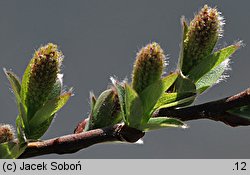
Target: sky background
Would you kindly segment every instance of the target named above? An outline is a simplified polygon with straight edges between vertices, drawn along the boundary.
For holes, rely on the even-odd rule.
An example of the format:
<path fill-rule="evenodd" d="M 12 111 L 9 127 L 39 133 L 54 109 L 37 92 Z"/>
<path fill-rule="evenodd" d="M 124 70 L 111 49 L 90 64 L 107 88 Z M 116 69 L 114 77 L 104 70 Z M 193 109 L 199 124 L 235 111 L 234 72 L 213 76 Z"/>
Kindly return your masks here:
<path fill-rule="evenodd" d="M 195 13 L 206 3 L 211 6 L 217 6 L 222 13 L 226 20 L 224 35 L 217 44 L 217 49 L 243 39 L 246 46 L 233 55 L 231 65 L 232 71 L 228 72 L 229 78 L 225 81 L 213 87 L 197 100 L 196 104 L 214 100 L 232 95 L 249 87 L 250 61 L 250 20 L 249 1 L 222 0 L 218 1 L 197 1 L 177 0 L 173 1 L 159 0 L 153 0 L 136 1 L 132 0 L 122 1 L 109 0 L 61 1 L 50 0 L 36 1 L 9 0 L 0 2 L 0 67 L 10 69 L 21 77 L 35 50 L 49 42 L 57 43 L 65 56 L 63 66 L 64 84 L 69 87 L 73 86 L 75 95 L 59 113 L 49 130 L 42 139 L 46 139 L 72 133 L 77 123 L 87 116 L 90 109 L 88 97 L 91 90 L 98 96 L 110 83 L 109 76 L 117 76 L 121 80 L 126 77 L 130 80 L 130 76 L 136 52 L 148 43 L 155 41 L 160 44 L 169 58 L 169 65 L 165 72 L 176 70 L 181 34 L 180 18 L 183 14 L 187 19 L 192 19 Z M 37 157 L 38 158 L 250 158 L 250 127 L 243 127 L 231 128 L 222 123 L 206 120 L 188 121 L 189 129 L 165 129 L 147 133 L 144 138 L 145 145 L 113 144 L 101 144 L 93 146 L 74 154 L 64 155 L 58 155 L 54 154 Z M 10 91 L 10 86 L 2 70 L 0 72 L 0 102 L 1 118 L 0 123 L 9 123 L 15 125 L 15 119 L 18 113 L 13 94 Z"/>

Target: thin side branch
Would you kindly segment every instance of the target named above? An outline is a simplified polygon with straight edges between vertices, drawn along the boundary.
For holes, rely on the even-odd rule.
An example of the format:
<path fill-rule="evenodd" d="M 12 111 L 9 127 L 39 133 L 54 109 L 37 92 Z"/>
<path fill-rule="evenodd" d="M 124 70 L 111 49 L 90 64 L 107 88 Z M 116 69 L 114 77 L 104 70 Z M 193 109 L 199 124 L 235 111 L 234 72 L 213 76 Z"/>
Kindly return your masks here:
<path fill-rule="evenodd" d="M 118 124 L 106 128 L 93 130 L 86 132 L 80 132 L 82 133 L 68 135 L 40 142 L 34 142 L 28 143 L 28 147 L 25 151 L 19 158 L 25 158 L 48 154 L 54 153 L 58 154 L 62 154 L 73 153 L 90 146 L 96 144 L 111 141 L 120 141 L 135 142 L 139 139 L 144 136 L 144 133 L 135 129 L 126 126 L 122 124 Z M 250 125 L 250 120 L 230 114 L 227 111 L 234 108 L 244 106 L 250 104 L 250 89 L 248 89 L 236 95 L 216 101 L 211 102 L 199 105 L 176 109 L 172 108 L 161 109 L 154 114 L 154 117 L 164 116 L 177 118 L 183 121 L 195 120 L 200 119 L 208 119 L 216 121 L 220 121 L 230 126 L 243 126 Z"/>
<path fill-rule="evenodd" d="M 177 118 L 183 121 L 195 120 L 200 119 L 208 119 L 216 121 L 220 121 L 228 125 L 233 127 L 240 126 L 245 126 L 250 125 L 250 120 L 228 113 L 227 111 L 231 109 L 247 105 L 250 105 L 250 88 L 246 90 L 239 93 L 239 94 L 216 101 L 211 101 L 213 102 L 206 103 L 199 105 L 182 108 L 177 109 L 171 108 L 165 108 L 158 110 L 160 111 L 155 112 L 154 117 L 160 117 L 164 116 Z"/>

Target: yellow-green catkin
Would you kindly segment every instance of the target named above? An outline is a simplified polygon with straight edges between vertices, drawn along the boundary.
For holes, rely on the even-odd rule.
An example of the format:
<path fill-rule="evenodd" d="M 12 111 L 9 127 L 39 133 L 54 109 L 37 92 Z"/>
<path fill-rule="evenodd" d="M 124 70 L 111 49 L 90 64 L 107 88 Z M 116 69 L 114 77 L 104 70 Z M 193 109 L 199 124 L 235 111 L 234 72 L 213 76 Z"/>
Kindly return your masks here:
<path fill-rule="evenodd" d="M 0 143 L 8 142 L 13 140 L 14 138 L 14 130 L 12 126 L 8 124 L 0 124 Z"/>
<path fill-rule="evenodd" d="M 165 57 L 164 53 L 159 44 L 158 44 L 154 42 L 147 45 L 140 50 L 137 54 L 136 61 L 135 60 L 132 76 L 132 86 L 136 91 L 139 94 L 147 87 L 154 82 L 160 79 L 162 74 L 163 74 L 163 70 L 165 66 Z"/>
<path fill-rule="evenodd" d="M 46 45 L 39 48 L 35 53 L 28 66 L 30 66 L 28 70 L 27 93 L 25 97 L 25 103 L 28 109 L 28 117 L 32 117 L 37 110 L 48 100 L 50 93 L 51 93 L 56 82 L 60 71 L 60 67 L 63 59 L 63 55 L 61 51 L 59 51 L 57 45 L 50 43 Z"/>
<path fill-rule="evenodd" d="M 203 59 L 210 55 L 214 48 L 219 38 L 222 34 L 223 19 L 219 12 L 218 12 L 216 8 L 212 8 L 206 5 L 198 12 L 198 13 L 190 23 L 188 33 L 187 31 L 186 37 L 184 41 L 184 49 L 182 71 L 184 75 L 187 75 L 188 73 L 194 65 L 196 65 Z"/>

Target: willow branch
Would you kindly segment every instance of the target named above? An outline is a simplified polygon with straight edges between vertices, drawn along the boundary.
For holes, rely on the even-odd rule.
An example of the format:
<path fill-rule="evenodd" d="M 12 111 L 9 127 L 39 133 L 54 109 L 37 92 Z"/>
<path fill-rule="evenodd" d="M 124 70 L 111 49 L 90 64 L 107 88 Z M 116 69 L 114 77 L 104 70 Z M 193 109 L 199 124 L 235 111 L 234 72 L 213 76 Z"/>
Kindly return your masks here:
<path fill-rule="evenodd" d="M 177 118 L 183 121 L 195 120 L 200 119 L 208 119 L 222 122 L 228 125 L 233 127 L 240 126 L 245 126 L 250 125 L 250 119 L 248 119 L 231 114 L 227 112 L 228 110 L 247 105 L 250 105 L 250 88 L 237 94 L 217 101 L 213 101 L 208 103 L 206 103 L 199 105 L 176 109 L 172 108 L 164 108 L 154 113 L 154 117 L 164 116 Z"/>
<path fill-rule="evenodd" d="M 144 133 L 140 131 L 122 124 L 119 124 L 105 128 L 92 130 L 87 132 L 83 132 L 78 134 L 72 134 L 39 142 L 34 142 L 28 143 L 28 147 L 25 151 L 19 158 L 27 158 L 42 155 L 50 154 L 54 153 L 59 154 L 67 154 L 76 152 L 80 150 L 88 147 L 95 144 L 106 142 L 116 141 L 135 142 L 145 135 L 144 134 Z"/>
<path fill-rule="evenodd" d="M 19 158 L 26 158 L 54 153 L 59 154 L 64 154 L 73 153 L 90 146 L 96 144 L 105 142 L 116 141 L 136 142 L 139 139 L 144 136 L 144 133 L 135 129 L 126 126 L 122 124 L 119 124 L 105 128 L 92 130 L 91 131 L 68 135 L 39 142 L 34 142 L 28 143 L 28 147 L 25 151 Z M 250 125 L 250 120 L 230 114 L 227 111 L 231 109 L 243 106 L 250 104 L 250 88 L 238 94 L 216 101 L 211 102 L 199 105 L 182 108 L 177 109 L 171 108 L 162 109 L 154 113 L 154 117 L 164 116 L 177 118 L 183 121 L 195 120 L 200 119 L 208 119 L 216 121 L 220 121 L 230 126 L 243 126 Z M 82 129 L 82 124 L 84 125 L 85 120 L 77 127 Z"/>

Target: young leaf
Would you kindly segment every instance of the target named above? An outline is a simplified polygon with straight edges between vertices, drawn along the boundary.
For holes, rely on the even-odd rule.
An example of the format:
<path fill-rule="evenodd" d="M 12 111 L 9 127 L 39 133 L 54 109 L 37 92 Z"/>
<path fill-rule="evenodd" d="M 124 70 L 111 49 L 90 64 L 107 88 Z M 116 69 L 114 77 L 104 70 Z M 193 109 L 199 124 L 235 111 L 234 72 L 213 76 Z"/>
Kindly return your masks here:
<path fill-rule="evenodd" d="M 50 100 L 55 98 L 59 96 L 62 92 L 62 85 L 63 87 L 62 78 L 62 74 L 59 74 L 58 78 L 57 78 L 55 83 L 49 95 L 48 96 L 48 100 Z"/>
<path fill-rule="evenodd" d="M 186 35 L 188 31 L 188 26 L 184 16 L 181 18 L 182 32 L 182 41 L 180 45 L 180 50 L 178 64 L 178 69 L 181 70 L 183 62 L 184 46 L 184 40 L 185 40 L 187 35 Z"/>
<path fill-rule="evenodd" d="M 96 103 L 96 98 L 93 92 L 90 92 L 90 102 L 91 112 L 92 114 Z"/>
<path fill-rule="evenodd" d="M 196 83 L 197 92 L 200 93 L 204 92 L 207 89 L 214 85 L 221 77 L 221 76 L 227 67 L 228 66 L 228 62 L 229 60 L 227 59 L 218 66 L 211 70 L 200 78 Z"/>
<path fill-rule="evenodd" d="M 28 64 L 28 65 L 23 75 L 22 80 L 21 87 L 20 96 L 23 104 L 24 103 L 25 105 L 25 100 L 27 95 L 28 87 L 29 78 L 31 69 L 31 64 Z"/>
<path fill-rule="evenodd" d="M 44 134 L 48 129 L 57 111 L 63 107 L 66 103 L 72 94 L 71 92 L 67 92 L 56 98 L 49 101 L 39 110 L 37 112 L 30 122 L 29 124 L 30 130 L 29 135 L 26 136 L 30 139 L 38 139 L 44 135 Z M 36 121 L 33 119 L 35 118 L 39 119 Z"/>
<path fill-rule="evenodd" d="M 159 99 L 153 109 L 153 111 L 154 111 L 158 110 L 162 108 L 175 107 L 190 105 L 194 100 L 196 96 L 196 94 L 188 92 L 184 93 L 164 93 Z"/>
<path fill-rule="evenodd" d="M 43 136 L 44 134 L 49 128 L 56 114 L 51 115 L 46 121 L 45 121 L 38 126 L 37 125 L 34 129 L 32 125 L 30 131 L 30 132 L 28 136 L 29 140 L 37 140 Z"/>
<path fill-rule="evenodd" d="M 81 132 L 83 131 L 81 130 L 88 131 L 91 126 L 91 121 L 93 117 L 93 114 L 95 106 L 97 100 L 93 92 L 91 91 L 89 95 L 90 95 L 89 99 L 90 101 L 90 105 L 91 109 L 88 120 L 84 120 L 83 122 L 79 123 L 77 127 L 74 132 L 75 133 Z M 82 124 L 85 122 L 87 124 Z M 85 125 L 84 127 L 80 125 Z M 81 131 L 79 131 L 80 129 Z"/>
<path fill-rule="evenodd" d="M 113 84 L 116 89 L 118 96 L 121 108 L 121 113 L 123 120 L 126 123 L 124 124 L 128 124 L 127 117 L 127 113 L 125 103 L 125 90 L 124 86 L 112 77 L 111 76 L 111 80 Z"/>
<path fill-rule="evenodd" d="M 21 145 L 15 142 L 6 142 L 1 144 L 0 145 L 0 159 L 13 159 L 17 158 L 23 153 L 27 146 L 26 144 L 21 144 Z"/>
<path fill-rule="evenodd" d="M 186 128 L 187 126 L 181 121 L 177 119 L 165 117 L 157 117 L 155 118 L 150 118 L 147 124 L 141 126 L 140 130 L 145 131 L 155 130 L 158 129 L 170 127 L 175 127 Z"/>
<path fill-rule="evenodd" d="M 196 87 L 194 83 L 189 79 L 180 74 L 179 75 L 175 82 L 173 86 L 169 89 L 170 93 L 164 93 L 159 99 L 154 107 L 153 111 L 163 108 L 171 107 L 176 106 L 174 107 L 188 105 L 192 103 L 195 99 L 196 95 Z"/>
<path fill-rule="evenodd" d="M 172 86 L 168 91 L 168 92 L 163 94 L 159 99 L 154 107 L 153 111 L 163 108 L 166 108 L 175 106 L 175 107 L 179 106 L 183 106 L 191 104 L 195 99 L 196 95 L 196 87 L 194 83 L 189 79 L 181 74 L 179 74 L 178 77 L 175 82 Z"/>
<path fill-rule="evenodd" d="M 19 131 L 20 127 L 21 127 L 25 134 L 28 136 L 30 132 L 29 126 L 27 118 L 27 113 L 25 108 L 23 104 L 21 103 L 23 102 L 19 102 L 18 104 L 18 108 L 19 114 L 16 119 L 16 125 L 18 133 L 19 133 Z"/>
<path fill-rule="evenodd" d="M 26 129 L 28 133 L 27 118 L 27 117 L 25 109 L 23 105 L 22 104 L 20 96 L 21 88 L 21 84 L 19 78 L 12 72 L 5 69 L 4 70 L 4 71 L 10 83 L 13 90 L 14 94 L 16 98 L 19 114 L 16 119 L 16 123 L 17 129 L 18 139 L 20 143 L 22 143 L 26 141 L 24 138 L 25 138 L 24 133 L 25 127 L 24 123 L 27 125 Z M 26 122 L 23 122 L 24 121 Z"/>
<path fill-rule="evenodd" d="M 25 131 L 25 126 L 24 126 L 22 118 L 21 118 L 19 114 L 16 119 L 16 121 L 17 135 L 19 143 L 22 144 L 26 142 L 27 141 Z M 30 134 L 28 133 L 30 132 L 26 131 L 27 134 Z"/>
<path fill-rule="evenodd" d="M 142 105 L 141 100 L 135 90 L 134 90 L 127 84 L 125 84 L 125 107 L 127 112 L 126 115 L 128 116 L 126 116 L 128 124 L 128 126 L 130 126 L 134 128 L 139 128 L 141 121 L 143 117 L 143 109 Z"/>
<path fill-rule="evenodd" d="M 214 69 L 218 66 L 228 58 L 240 47 L 241 43 L 242 42 L 239 42 L 235 44 L 222 49 L 216 52 L 204 59 L 187 74 L 190 76 L 187 76 L 195 82 L 199 81 L 203 76 Z"/>
<path fill-rule="evenodd" d="M 20 98 L 21 84 L 19 79 L 13 72 L 9 71 L 7 71 L 4 67 L 4 71 L 9 81 L 13 91 L 16 98 L 17 102 L 20 102 Z"/>
<path fill-rule="evenodd" d="M 60 96 L 48 101 L 41 109 L 37 111 L 33 118 L 31 119 L 29 123 L 30 127 L 35 129 L 43 123 L 49 120 L 51 116 L 55 114 L 57 111 L 63 107 L 72 95 L 72 92 L 67 92 L 61 95 Z"/>
<path fill-rule="evenodd" d="M 116 124 L 120 122 L 122 120 L 121 115 L 120 106 L 117 94 L 115 89 L 113 87 L 104 91 L 103 91 L 97 99 L 93 109 L 90 115 L 89 116 L 88 124 L 86 128 L 85 126 L 85 131 L 101 128 Z"/>
<path fill-rule="evenodd" d="M 171 93 L 172 92 L 182 93 L 196 93 L 196 87 L 194 83 L 189 78 L 185 77 L 181 74 L 179 74 L 173 86 L 173 87 L 172 91 L 171 90 L 171 87 L 170 89 Z"/>
<path fill-rule="evenodd" d="M 147 123 L 147 122 L 149 119 L 153 108 L 160 97 L 175 81 L 178 76 L 178 73 L 173 73 L 154 83 L 149 86 L 142 92 L 140 96 L 143 106 L 144 112 L 143 123 Z"/>

